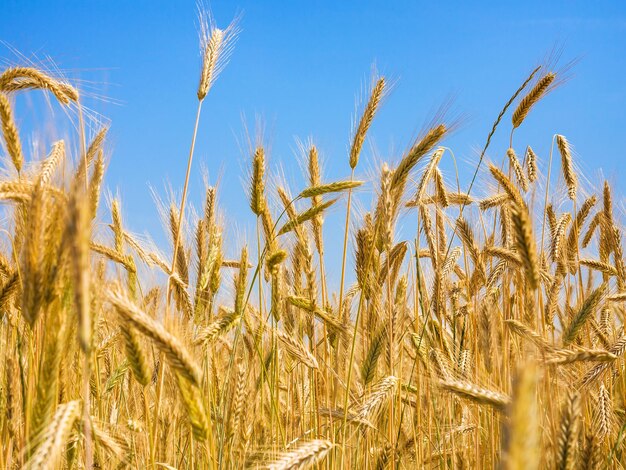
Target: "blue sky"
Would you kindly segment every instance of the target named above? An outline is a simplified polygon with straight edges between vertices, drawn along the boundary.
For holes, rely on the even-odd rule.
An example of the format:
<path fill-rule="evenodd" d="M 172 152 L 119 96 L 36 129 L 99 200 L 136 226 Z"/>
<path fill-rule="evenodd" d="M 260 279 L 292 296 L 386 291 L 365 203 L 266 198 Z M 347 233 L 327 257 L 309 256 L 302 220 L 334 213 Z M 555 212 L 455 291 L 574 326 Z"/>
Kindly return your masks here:
<path fill-rule="evenodd" d="M 241 32 L 230 62 L 205 101 L 190 191 L 191 202 L 199 206 L 203 196 L 202 167 L 206 168 L 212 183 L 221 175 L 221 201 L 231 236 L 238 240 L 251 231 L 252 223 L 242 182 L 249 157 L 246 153 L 244 123 L 252 130 L 257 115 L 263 119 L 272 170 L 282 168 L 293 189 L 303 187 L 296 156 L 296 139 L 312 138 L 321 151 L 328 181 L 349 175 L 347 154 L 356 98 L 368 81 L 372 65 L 396 82 L 375 122 L 356 173 L 366 179 L 381 159 L 394 164 L 441 104 L 454 96 L 453 113 L 464 115 L 463 125 L 447 142 L 461 163 L 462 178 L 468 174 L 499 110 L 533 67 L 556 45 L 564 46 L 562 63 L 579 58 L 570 80 L 543 100 L 517 133 L 518 153 L 529 143 L 545 161 L 553 133 L 565 134 L 576 148 L 579 166 L 594 185 L 600 180 L 600 170 L 619 187 L 626 183 L 626 173 L 620 169 L 626 142 L 626 85 L 626 3 L 620 1 L 490 2 L 356 1 L 243 1 L 215 1 L 210 5 L 218 25 L 224 27 L 239 12 Z M 104 102 L 88 98 L 89 107 L 111 119 L 107 186 L 123 195 L 125 218 L 132 231 L 153 233 L 156 240 L 163 240 L 150 187 L 163 195 L 169 182 L 176 189 L 182 187 L 196 104 L 196 91 L 200 64 L 195 1 L 57 1 L 3 0 L 0 4 L 0 39 L 26 56 L 51 57 L 65 74 L 110 99 Z M 499 162 L 506 150 L 510 119 L 506 118 L 489 155 Z M 12 64 L 18 59 L 10 49 L 0 45 L 0 58 Z M 333 235 L 328 251 L 331 257 L 339 253 Z M 343 211 L 337 210 L 328 219 L 330 224 L 339 222 Z M 34 126 L 33 133 L 41 136 L 54 131 Z M 25 100 L 17 108 L 33 114 Z M 445 174 L 450 182 L 454 176 L 451 170 Z"/>

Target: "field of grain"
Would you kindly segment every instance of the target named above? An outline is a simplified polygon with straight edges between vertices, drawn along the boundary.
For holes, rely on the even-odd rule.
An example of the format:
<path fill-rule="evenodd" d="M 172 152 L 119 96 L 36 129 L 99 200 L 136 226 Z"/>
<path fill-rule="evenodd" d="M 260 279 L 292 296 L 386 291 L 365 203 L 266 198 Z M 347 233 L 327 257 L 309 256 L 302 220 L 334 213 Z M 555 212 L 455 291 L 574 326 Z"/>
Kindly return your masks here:
<path fill-rule="evenodd" d="M 341 181 L 327 181 L 321 176 L 318 150 L 309 146 L 303 188 L 269 185 L 264 146 L 253 148 L 248 189 L 250 213 L 230 216 L 256 219 L 257 235 L 238 248 L 239 259 L 226 259 L 218 187 L 207 187 L 204 207 L 191 211 L 186 198 L 202 104 L 233 48 L 236 26 L 220 30 L 207 24 L 202 37 L 203 62 L 197 92 L 198 106 L 182 198 L 171 202 L 167 215 L 170 243 L 159 250 L 137 238 L 123 223 L 121 199 L 103 200 L 107 128 L 88 136 L 80 91 L 71 82 L 32 67 L 11 66 L 0 72 L 0 117 L 2 128 L 1 228 L 0 269 L 0 468 L 144 468 L 185 469 L 208 468 L 343 468 L 384 469 L 433 468 L 580 469 L 624 468 L 626 374 L 624 369 L 626 277 L 621 228 L 610 185 L 588 189 L 581 184 L 568 138 L 555 132 L 550 155 L 538 155 L 514 135 L 547 93 L 560 83 L 559 71 L 537 66 L 512 95 L 489 131 L 470 185 L 463 189 L 445 179 L 438 165 L 452 153 L 443 145 L 456 124 L 435 118 L 405 154 L 382 165 L 374 181 L 360 180 L 359 158 L 370 126 L 390 85 L 383 76 L 375 76 L 356 122 L 351 148 L 345 158 L 351 170 Z M 13 105 L 16 95 L 41 92 L 80 124 L 71 142 L 51 142 L 44 160 L 31 158 L 21 140 Z M 324 214 L 333 204 L 345 213 L 342 260 L 325 259 Z M 354 192 L 371 190 L 373 205 L 366 214 L 356 214 Z M 417 232 L 402 240 L 397 228 L 403 217 L 417 221 Z M 491 148 L 494 132 L 510 133 L 510 148 Z M 327 284 L 327 269 L 342 270 L 339 285 Z M 499 162 L 488 162 L 487 149 Z"/>

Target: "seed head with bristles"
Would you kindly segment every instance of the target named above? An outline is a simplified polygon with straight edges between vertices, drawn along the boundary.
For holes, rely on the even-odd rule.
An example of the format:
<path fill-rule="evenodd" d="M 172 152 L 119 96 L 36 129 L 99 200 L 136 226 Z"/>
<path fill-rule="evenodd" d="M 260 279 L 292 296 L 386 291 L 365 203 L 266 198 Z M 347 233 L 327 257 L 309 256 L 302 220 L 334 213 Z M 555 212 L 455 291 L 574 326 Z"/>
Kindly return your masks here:
<path fill-rule="evenodd" d="M 61 459 L 73 426 L 79 416 L 80 407 L 79 400 L 69 402 L 59 405 L 53 417 L 39 437 L 40 441 L 36 451 L 31 455 L 23 468 L 28 469 L 51 469 L 56 468 Z"/>
<path fill-rule="evenodd" d="M 521 194 L 519 190 L 503 172 L 496 166 L 490 163 L 489 168 L 491 173 L 494 178 L 503 188 L 509 197 L 517 206 L 522 207 L 525 205 L 524 201 Z"/>
<path fill-rule="evenodd" d="M 65 157 L 65 144 L 63 140 L 60 140 L 53 143 L 52 148 L 48 156 L 41 165 L 39 176 L 39 180 L 40 184 L 49 184 L 56 169 Z"/>
<path fill-rule="evenodd" d="M 23 160 L 22 148 L 17 127 L 14 120 L 11 106 L 8 99 L 4 94 L 0 93 L 0 122 L 7 151 L 18 173 L 21 171 Z"/>
<path fill-rule="evenodd" d="M 469 400 L 482 405 L 488 405 L 499 411 L 504 411 L 511 401 L 510 397 L 499 392 L 482 388 L 470 382 L 448 379 L 440 382 L 440 386 L 445 390 L 449 391 Z"/>
<path fill-rule="evenodd" d="M 194 384 L 199 384 L 201 375 L 200 370 L 197 366 L 194 359 L 178 338 L 165 329 L 163 325 L 152 318 L 135 305 L 118 287 L 108 292 L 108 299 L 122 318 L 130 323 L 140 332 L 152 339 L 158 349 L 162 351 L 172 367 L 179 374 Z"/>
<path fill-rule="evenodd" d="M 322 195 L 330 193 L 346 191 L 347 190 L 356 188 L 362 185 L 363 181 L 351 180 L 346 181 L 340 181 L 308 187 L 303 190 L 298 196 L 302 198 L 316 198 Z"/>
<path fill-rule="evenodd" d="M 571 200 L 575 200 L 577 188 L 578 183 L 577 176 L 574 170 L 573 165 L 570 145 L 567 139 L 561 135 L 557 135 L 556 138 L 558 148 L 561 156 L 563 174 L 568 190 L 568 195 Z"/>
<path fill-rule="evenodd" d="M 526 152 L 526 160 L 528 176 L 528 180 L 532 183 L 537 179 L 537 157 L 535 153 L 532 148 L 528 145 Z"/>
<path fill-rule="evenodd" d="M 370 97 L 354 135 L 352 145 L 350 151 L 350 157 L 349 162 L 351 169 L 355 168 L 358 162 L 359 156 L 367 133 L 371 125 L 385 91 L 386 82 L 384 77 L 380 77 L 376 82 L 372 89 Z"/>
<path fill-rule="evenodd" d="M 512 213 L 512 218 L 515 231 L 516 241 L 516 246 L 524 267 L 527 279 L 532 289 L 537 288 L 539 281 L 539 267 L 536 249 L 536 244 L 532 230 L 530 217 L 525 207 L 520 207 Z"/>
<path fill-rule="evenodd" d="M 201 40 L 202 68 L 197 94 L 198 100 L 203 101 L 219 74 L 227 64 L 231 54 L 233 46 L 239 32 L 238 22 L 238 18 L 235 18 L 226 29 L 220 29 L 215 26 L 213 19 L 210 13 L 206 11 L 200 11 L 199 14 Z"/>
<path fill-rule="evenodd" d="M 513 148 L 509 148 L 507 151 L 507 155 L 509 159 L 510 165 L 513 169 L 515 173 L 518 183 L 523 191 L 527 191 L 528 187 L 528 181 L 524 172 L 521 164 Z"/>
<path fill-rule="evenodd" d="M 309 183 L 311 188 L 319 187 L 322 185 L 321 178 L 320 164 L 318 151 L 316 146 L 311 143 L 308 153 L 307 166 Z M 312 219 L 314 239 L 316 247 L 319 253 L 323 252 L 323 232 L 322 234 L 323 217 L 320 214 Z M 311 197 L 311 203 L 313 207 L 319 206 L 322 202 L 321 194 L 313 194 Z"/>
<path fill-rule="evenodd" d="M 437 148 L 431 157 L 417 185 L 417 190 L 416 195 L 414 199 L 418 202 L 422 200 L 427 187 L 428 183 L 432 176 L 434 171 L 442 157 L 444 152 L 444 148 Z"/>
<path fill-rule="evenodd" d="M 264 210 L 265 196 L 264 192 L 265 188 L 264 174 L 265 172 L 265 155 L 263 147 L 258 146 L 255 150 L 252 163 L 252 175 L 250 185 L 250 208 L 255 215 L 260 216 Z"/>
<path fill-rule="evenodd" d="M 448 128 L 443 124 L 439 124 L 432 127 L 411 149 L 403 158 L 394 172 L 391 187 L 400 193 L 404 189 L 405 184 L 410 172 L 420 159 L 434 147 L 448 132 Z M 399 197 L 403 196 L 400 194 Z"/>
<path fill-rule="evenodd" d="M 269 470 L 287 470 L 304 469 L 309 468 L 322 461 L 333 447 L 332 442 L 325 440 L 313 440 L 300 443 L 295 448 L 282 453 L 278 454 L 276 458 L 263 467 Z"/>
<path fill-rule="evenodd" d="M 598 398 L 597 407 L 594 414 L 594 422 L 598 437 L 601 441 L 609 437 L 612 425 L 612 403 L 610 394 L 606 387 L 602 384 L 599 391 Z"/>
<path fill-rule="evenodd" d="M 557 468 L 565 470 L 573 470 L 576 459 L 576 454 L 578 438 L 579 422 L 581 417 L 580 396 L 577 392 L 571 391 L 569 394 L 563 407 L 557 444 Z"/>
<path fill-rule="evenodd" d="M 78 91 L 70 85 L 54 78 L 32 67 L 12 67 L 5 70 L 0 76 L 0 92 L 8 93 L 28 89 L 41 89 L 50 91 L 61 104 L 67 105 L 71 102 L 77 102 L 79 97 Z"/>
<path fill-rule="evenodd" d="M 511 199 L 507 193 L 496 193 L 495 195 L 489 196 L 484 199 L 480 201 L 479 206 L 482 211 L 487 210 L 487 209 L 500 206 Z"/>
<path fill-rule="evenodd" d="M 554 72 L 549 72 L 539 79 L 533 88 L 529 92 L 520 102 L 517 107 L 512 116 L 512 120 L 513 128 L 515 129 L 520 126 L 530 111 L 531 108 L 544 96 L 549 89 L 556 76 Z"/>

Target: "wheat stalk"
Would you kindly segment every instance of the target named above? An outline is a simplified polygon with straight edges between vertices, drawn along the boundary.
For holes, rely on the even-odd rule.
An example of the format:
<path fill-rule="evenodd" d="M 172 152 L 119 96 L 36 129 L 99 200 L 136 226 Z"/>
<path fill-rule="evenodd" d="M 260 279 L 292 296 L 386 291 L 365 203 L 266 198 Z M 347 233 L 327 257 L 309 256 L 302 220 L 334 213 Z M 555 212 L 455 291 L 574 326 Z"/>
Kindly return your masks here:
<path fill-rule="evenodd" d="M 309 468 L 323 461 L 333 447 L 332 441 L 324 440 L 312 440 L 299 443 L 294 449 L 279 454 L 277 458 L 262 466 L 270 470 L 280 470 L 303 469 Z"/>
<path fill-rule="evenodd" d="M 569 143 L 565 137 L 561 135 L 557 135 L 556 138 L 557 146 L 561 155 L 563 175 L 568 188 L 568 195 L 571 200 L 575 200 L 578 183 L 578 180 L 575 171 L 574 172 L 570 147 Z"/>
<path fill-rule="evenodd" d="M 522 123 L 532 108 L 548 91 L 556 76 L 553 72 L 549 72 L 541 77 L 534 86 L 528 93 L 519 103 L 512 116 L 512 123 L 514 129 L 518 128 Z"/>
<path fill-rule="evenodd" d="M 193 358 L 178 339 L 166 330 L 162 325 L 151 318 L 143 312 L 124 295 L 119 289 L 108 291 L 108 299 L 115 308 L 120 316 L 130 323 L 142 333 L 152 339 L 157 347 L 163 352 L 169 361 L 173 368 L 177 370 L 181 375 L 194 384 L 199 384 L 200 380 L 201 374 Z"/>
<path fill-rule="evenodd" d="M 11 106 L 7 98 L 4 94 L 0 93 L 0 122 L 2 129 L 3 136 L 5 141 L 7 151 L 14 165 L 19 174 L 22 168 L 24 159 L 20 140 L 18 130 L 13 117 Z"/>

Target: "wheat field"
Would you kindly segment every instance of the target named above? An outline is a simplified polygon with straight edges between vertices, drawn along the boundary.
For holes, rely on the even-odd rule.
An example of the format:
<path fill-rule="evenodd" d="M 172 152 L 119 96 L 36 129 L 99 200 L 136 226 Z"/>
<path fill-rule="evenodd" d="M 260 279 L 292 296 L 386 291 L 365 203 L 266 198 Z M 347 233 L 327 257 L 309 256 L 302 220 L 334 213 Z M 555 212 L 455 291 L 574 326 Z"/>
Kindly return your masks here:
<path fill-rule="evenodd" d="M 251 212 L 235 218 L 256 220 L 256 235 L 237 247 L 238 259 L 226 258 L 218 187 L 208 186 L 203 207 L 193 210 L 186 201 L 202 104 L 227 60 L 238 31 L 235 24 L 221 30 L 207 23 L 201 38 L 203 61 L 197 90 L 198 106 L 182 196 L 165 207 L 170 243 L 160 249 L 138 237 L 124 224 L 121 197 L 103 202 L 107 128 L 92 132 L 81 104 L 81 92 L 69 80 L 30 66 L 12 66 L 0 72 L 0 110 L 3 172 L 0 189 L 3 219 L 0 261 L 0 468 L 156 468 L 385 469 L 428 468 L 583 469 L 624 468 L 626 374 L 624 369 L 626 277 L 620 220 L 608 182 L 596 194 L 577 173 L 573 148 L 565 136 L 554 133 L 550 155 L 538 155 L 515 135 L 544 96 L 560 83 L 560 72 L 543 65 L 534 69 L 506 103 L 487 137 L 469 187 L 461 191 L 439 167 L 452 154 L 443 144 L 456 125 L 437 116 L 402 156 L 381 165 L 373 182 L 359 179 L 361 149 L 390 84 L 383 76 L 375 77 L 356 123 L 346 162 L 350 169 L 342 181 L 326 181 L 321 174 L 318 150 L 310 144 L 301 189 L 269 183 L 264 146 L 253 148 L 247 192 Z M 71 141 L 49 142 L 45 160 L 27 154 L 13 110 L 16 95 L 41 92 L 80 123 Z M 324 216 L 331 206 L 345 213 L 342 260 L 325 259 Z M 354 209 L 354 194 L 370 191 L 373 204 L 363 215 Z M 404 240 L 397 229 L 403 219 L 416 220 L 417 231 Z M 490 147 L 495 131 L 510 133 L 509 148 Z M 328 285 L 326 270 L 342 270 L 339 284 Z M 488 162 L 487 151 L 502 162 Z"/>

